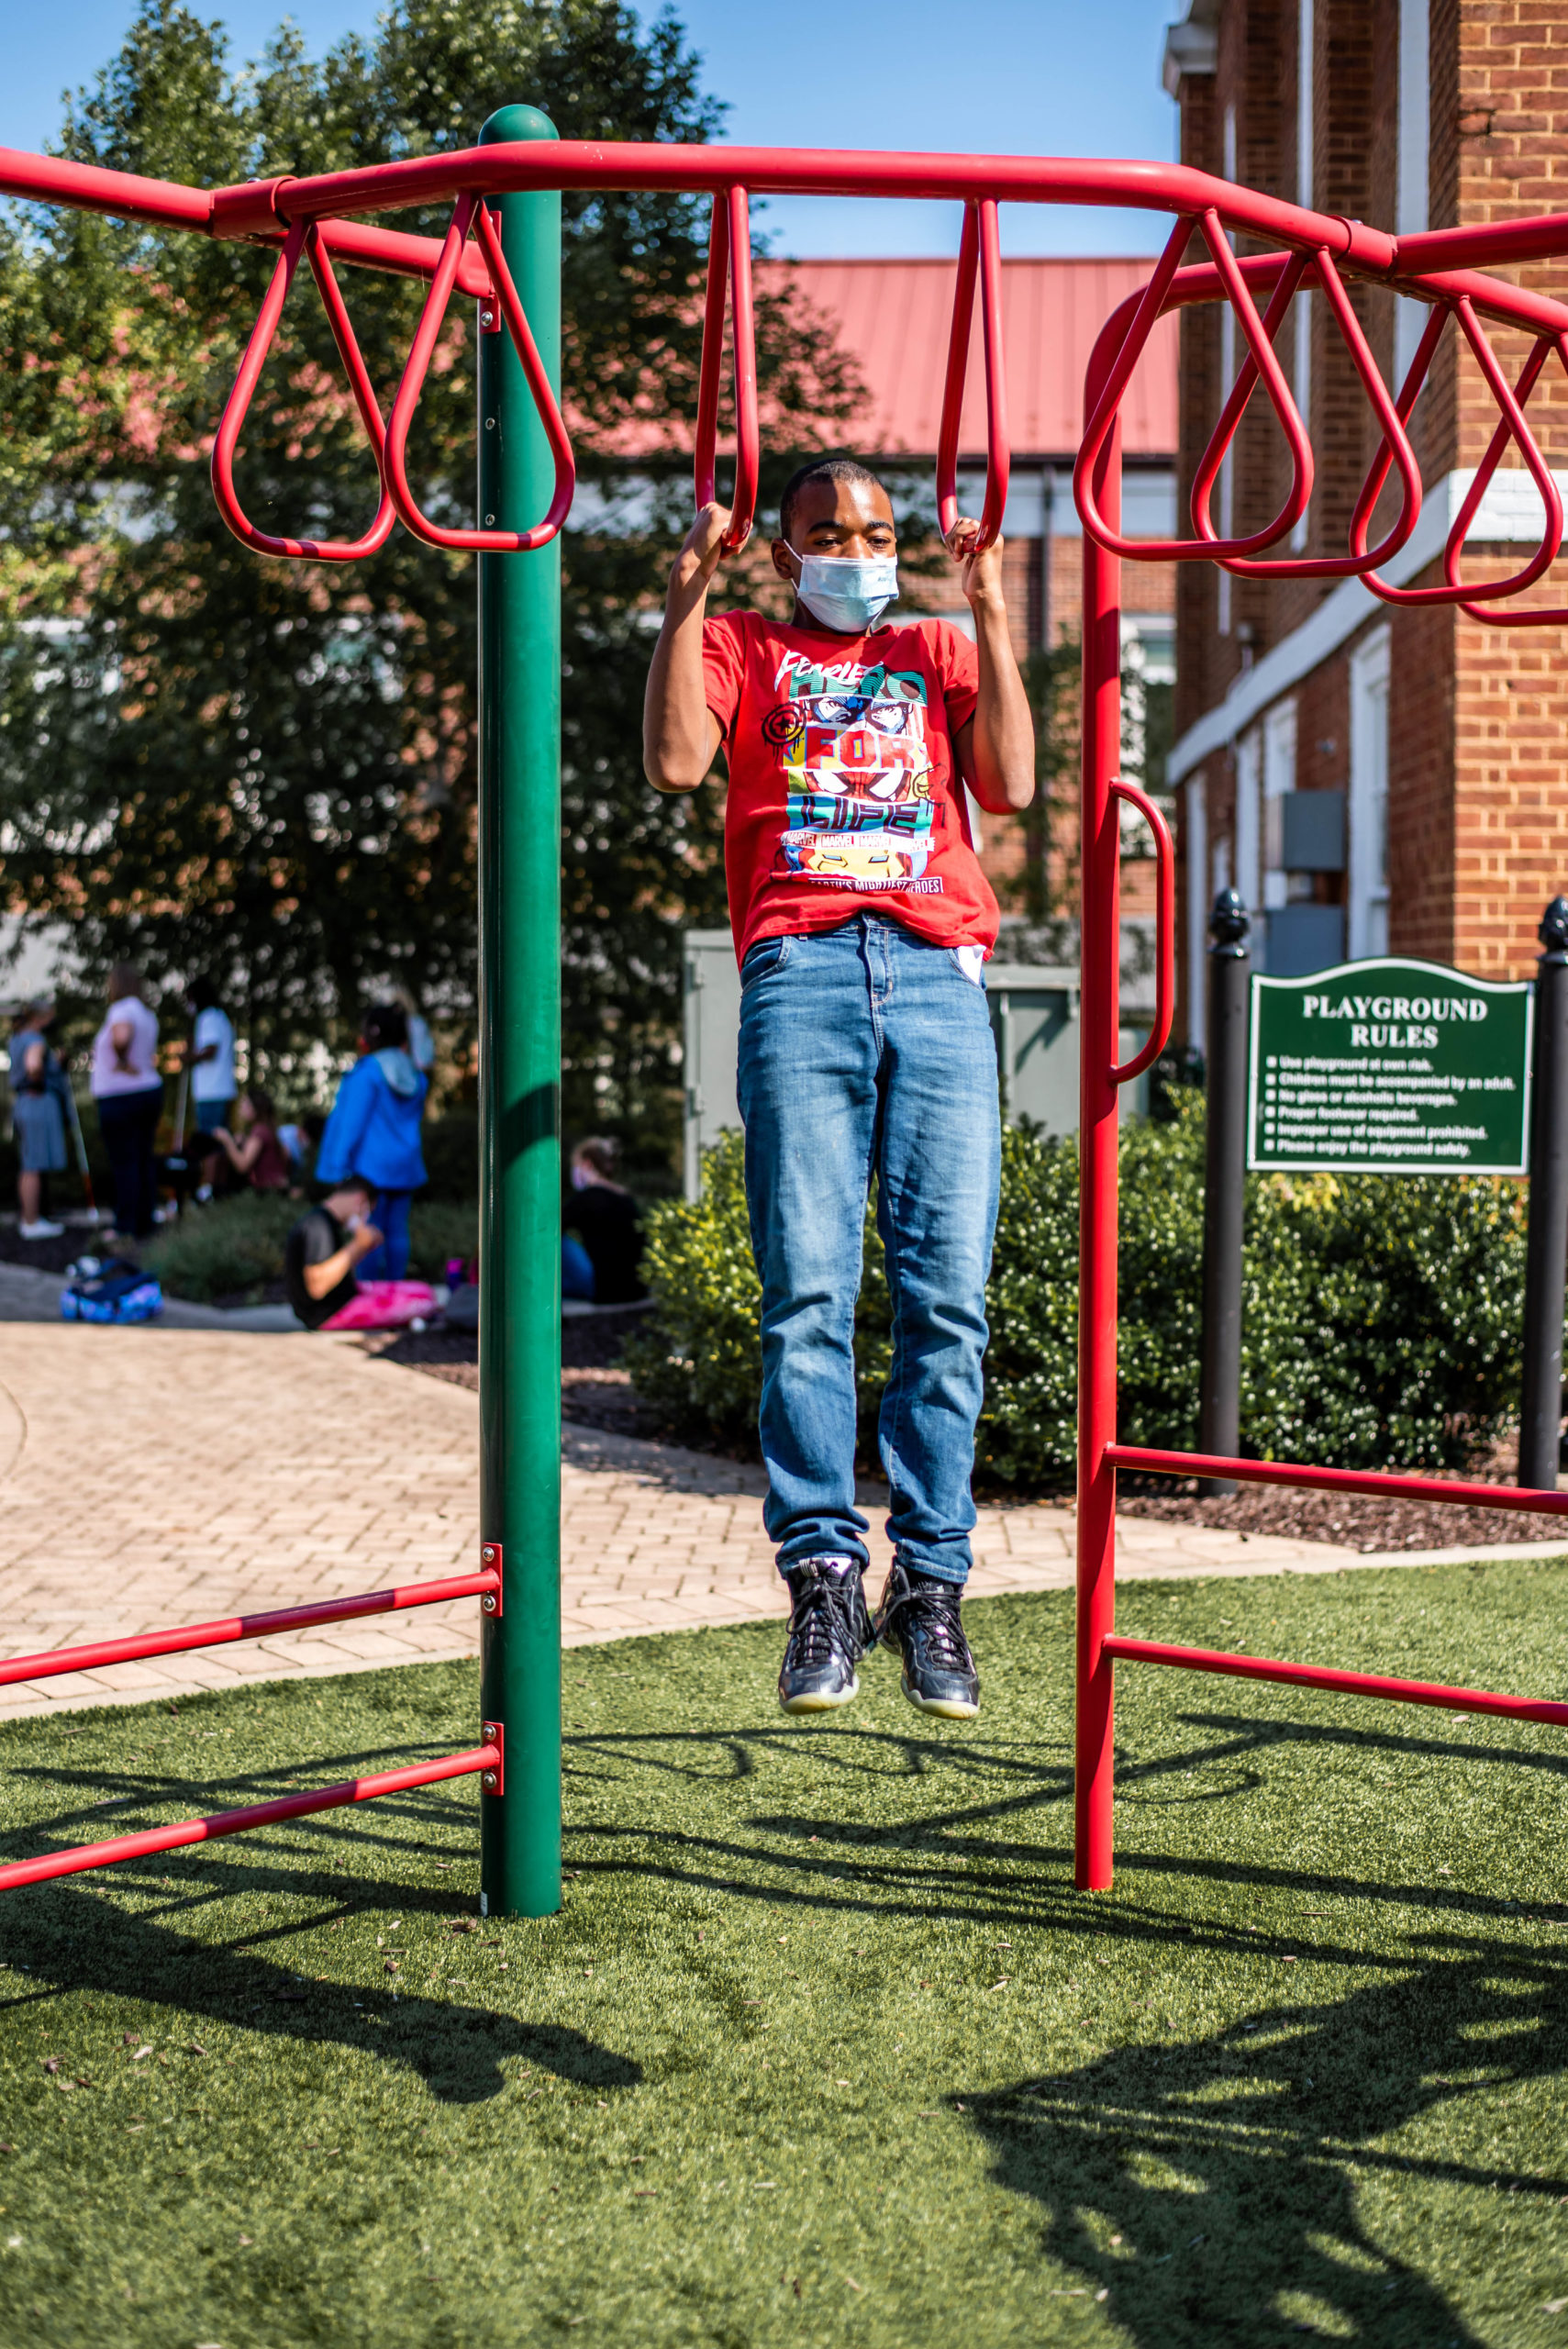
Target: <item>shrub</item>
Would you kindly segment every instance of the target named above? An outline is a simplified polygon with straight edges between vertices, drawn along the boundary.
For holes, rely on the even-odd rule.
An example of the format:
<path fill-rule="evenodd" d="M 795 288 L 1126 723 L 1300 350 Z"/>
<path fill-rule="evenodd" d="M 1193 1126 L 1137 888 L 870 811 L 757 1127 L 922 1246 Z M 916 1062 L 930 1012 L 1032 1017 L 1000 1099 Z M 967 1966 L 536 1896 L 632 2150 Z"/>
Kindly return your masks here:
<path fill-rule="evenodd" d="M 273 1193 L 247 1192 L 187 1210 L 144 1249 L 143 1261 L 170 1294 L 199 1303 L 240 1297 L 258 1298 L 283 1276 L 284 1244 L 291 1224 L 306 1211 L 306 1201 Z M 477 1208 L 416 1198 L 410 1215 L 410 1276 L 434 1282 L 442 1279 L 449 1256 L 472 1256 L 477 1246 Z"/>
<path fill-rule="evenodd" d="M 201 1302 L 259 1293 L 282 1275 L 284 1241 L 290 1226 L 303 1211 L 302 1204 L 281 1194 L 249 1191 L 203 1207 L 190 1207 L 141 1251 L 145 1268 L 157 1275 L 169 1294 Z"/>
<path fill-rule="evenodd" d="M 1242 1446 L 1253 1455 L 1349 1465 L 1463 1466 L 1484 1452 L 1517 1406 L 1518 1342 L 1523 1304 L 1524 1223 L 1519 1186 L 1479 1177 L 1250 1177 L 1243 1295 Z M 1001 1197 L 988 1306 L 992 1331 L 976 1462 L 984 1475 L 1015 1486 L 1062 1489 L 1073 1481 L 1077 1383 L 1077 1156 L 1075 1144 L 1010 1128 L 1003 1139 Z M 734 1442 L 754 1431 L 760 1384 L 759 1286 L 751 1255 L 739 1135 L 726 1135 L 707 1156 L 700 1200 L 661 1204 L 649 1211 L 644 1274 L 657 1302 L 657 1325 L 628 1346 L 635 1384 L 679 1426 Z M 1130 1125 L 1121 1135 L 1118 1380 L 1119 1428 L 1125 1440 L 1181 1449 L 1196 1445 L 1201 1322 L 1204 1121 L 1201 1099 L 1175 1100 L 1167 1122 Z M 891 1353 L 891 1319 L 881 1248 L 868 1213 L 864 1276 L 855 1337 L 862 1458 L 874 1459 L 875 1418 Z"/>

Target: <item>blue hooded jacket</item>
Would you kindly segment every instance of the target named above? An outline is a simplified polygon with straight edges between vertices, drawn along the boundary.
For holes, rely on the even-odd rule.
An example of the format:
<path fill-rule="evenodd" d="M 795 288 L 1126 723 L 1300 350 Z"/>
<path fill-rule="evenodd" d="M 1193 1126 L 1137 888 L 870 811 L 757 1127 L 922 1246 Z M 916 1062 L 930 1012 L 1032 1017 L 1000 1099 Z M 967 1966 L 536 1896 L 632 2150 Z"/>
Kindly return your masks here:
<path fill-rule="evenodd" d="M 408 1191 L 423 1186 L 428 1180 L 420 1148 L 422 1116 L 428 1082 L 403 1049 L 386 1049 L 362 1056 L 341 1080 L 333 1109 L 323 1132 L 314 1174 L 317 1183 L 336 1184 L 356 1174 L 385 1191 Z"/>

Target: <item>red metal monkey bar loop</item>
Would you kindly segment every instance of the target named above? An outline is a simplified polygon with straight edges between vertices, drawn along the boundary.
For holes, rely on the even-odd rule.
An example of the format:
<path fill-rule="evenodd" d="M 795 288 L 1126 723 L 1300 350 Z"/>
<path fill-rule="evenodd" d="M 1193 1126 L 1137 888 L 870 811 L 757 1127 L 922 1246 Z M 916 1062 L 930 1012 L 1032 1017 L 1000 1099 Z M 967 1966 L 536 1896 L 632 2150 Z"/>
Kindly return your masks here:
<path fill-rule="evenodd" d="M 734 553 L 745 544 L 754 523 L 760 475 L 760 436 L 748 195 L 742 186 L 714 194 L 703 329 L 694 464 L 695 503 L 698 510 L 716 502 L 717 428 L 727 295 L 731 323 L 736 425 L 736 469 L 729 523 L 721 540 L 725 551 Z"/>
<path fill-rule="evenodd" d="M 1262 552 L 1295 527 L 1309 503 L 1314 477 L 1311 445 L 1271 340 L 1307 268 L 1306 257 L 1295 253 L 1283 264 L 1266 321 L 1259 317 L 1244 272 L 1233 255 L 1218 212 L 1207 206 L 1194 219 L 1179 218 L 1135 311 L 1086 423 L 1074 472 L 1074 497 L 1086 535 L 1106 553 L 1142 560 L 1178 562 L 1245 558 Z M 1200 469 L 1199 482 L 1213 479 L 1257 379 L 1262 381 L 1286 438 L 1292 459 L 1292 484 L 1283 507 L 1267 528 L 1245 537 L 1227 539 L 1207 536 L 1185 540 L 1128 539 L 1109 525 L 1099 510 L 1094 488 L 1095 469 L 1115 424 L 1128 384 L 1167 300 L 1195 225 L 1201 230 L 1220 284 L 1243 332 L 1252 372 L 1240 374 Z"/>
<path fill-rule="evenodd" d="M 381 411 L 318 227 L 302 219 L 288 231 L 216 434 L 211 461 L 211 476 L 216 501 L 228 528 L 248 547 L 265 555 L 329 562 L 352 562 L 377 551 L 388 538 L 395 518 L 395 506 L 382 473 L 384 430 Z M 381 495 L 376 516 L 366 533 L 353 541 L 298 540 L 264 533 L 250 523 L 242 509 L 233 478 L 234 461 L 240 432 L 274 336 L 302 250 L 307 255 L 358 410 L 375 455 Z"/>
<path fill-rule="evenodd" d="M 1523 404 L 1542 369 L 1557 337 L 1540 335 L 1525 363 L 1517 390 L 1508 385 L 1468 295 L 1456 293 L 1437 304 L 1428 322 L 1397 401 L 1401 420 L 1409 418 L 1450 313 L 1454 317 L 1500 412 L 1500 421 L 1450 531 L 1444 552 L 1445 585 L 1417 588 L 1390 586 L 1372 568 L 1363 572 L 1366 585 L 1385 603 L 1407 607 L 1459 604 L 1467 610 L 1524 591 L 1547 571 L 1560 549 L 1563 525 L 1562 504 L 1552 474 L 1524 415 Z M 1501 581 L 1466 585 L 1458 579 L 1458 568 L 1464 542 L 1508 440 L 1513 440 L 1542 500 L 1543 535 L 1535 553 L 1518 572 Z M 1389 463 L 1386 436 L 1371 467 L 1351 524 L 1352 545 L 1363 547 L 1372 511 L 1386 476 Z M 1561 616 L 1542 612 L 1540 624 Z"/>
<path fill-rule="evenodd" d="M 1384 450 L 1398 466 L 1404 494 L 1399 513 L 1377 548 L 1370 551 L 1352 536 L 1351 551 L 1344 555 L 1265 559 L 1216 555 L 1227 570 L 1242 576 L 1334 577 L 1363 574 L 1400 551 L 1418 523 L 1422 503 L 1422 476 L 1396 403 L 1391 397 L 1327 247 L 1313 254 L 1311 274 L 1322 291 L 1382 429 Z M 1257 365 L 1249 351 L 1195 475 L 1191 498 L 1192 519 L 1200 539 L 1218 546 L 1208 512 L 1210 493 L 1257 382 Z M 1262 325 L 1272 345 L 1293 296 L 1307 273 L 1305 259 L 1296 255 L 1284 263 Z M 1385 454 L 1379 486 L 1389 470 Z M 1375 496 L 1364 508 L 1369 517 Z"/>
<path fill-rule="evenodd" d="M 417 538 L 444 549 L 494 552 L 531 551 L 557 536 L 569 513 L 574 490 L 574 465 L 568 434 L 506 264 L 496 223 L 479 195 L 467 190 L 459 195 L 388 423 L 384 454 L 386 483 L 400 518 Z M 555 465 L 554 493 L 544 518 L 526 531 L 448 527 L 432 521 L 420 508 L 406 475 L 406 449 L 408 433 L 439 337 L 471 224 L 488 265 L 500 310 L 524 371 Z"/>
<path fill-rule="evenodd" d="M 939 522 L 944 538 L 950 537 L 958 518 L 957 466 L 977 273 L 980 281 L 987 423 L 987 479 L 979 530 L 970 551 L 978 553 L 993 544 L 1001 531 L 1009 483 L 1010 453 L 1006 399 L 1006 374 L 1001 308 L 999 233 L 996 203 L 988 197 L 965 204 L 936 462 Z"/>

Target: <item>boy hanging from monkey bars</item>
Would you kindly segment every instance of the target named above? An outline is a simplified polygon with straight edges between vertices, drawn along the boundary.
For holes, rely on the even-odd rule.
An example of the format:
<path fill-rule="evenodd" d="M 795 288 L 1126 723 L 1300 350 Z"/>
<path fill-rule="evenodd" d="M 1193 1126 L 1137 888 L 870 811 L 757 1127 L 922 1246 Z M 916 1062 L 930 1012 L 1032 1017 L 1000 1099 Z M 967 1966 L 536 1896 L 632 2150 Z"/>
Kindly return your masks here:
<path fill-rule="evenodd" d="M 694 791 L 726 751 L 726 874 L 742 987 L 738 1079 L 752 1242 L 762 1287 L 761 1440 L 770 1484 L 763 1519 L 794 1603 L 778 1694 L 787 1712 L 828 1710 L 857 1695 L 859 1660 L 877 1640 L 901 1653 L 904 1693 L 921 1710 L 960 1720 L 978 1712 L 979 1678 L 959 1614 L 976 1517 L 970 1486 L 987 1331 L 984 1297 L 997 1204 L 1000 1147 L 996 1063 L 982 975 L 997 937 L 998 907 L 976 859 L 962 788 L 996 815 L 1026 808 L 1034 794 L 1033 722 L 1006 628 L 1000 540 L 978 552 L 979 524 L 960 518 L 946 540 L 974 620 L 974 640 L 944 620 L 885 618 L 897 596 L 895 521 L 886 488 L 861 463 L 836 457 L 803 465 L 784 488 L 771 562 L 796 598 L 787 624 L 750 610 L 706 617 L 729 512 L 705 506 L 675 561 L 645 698 L 644 769 L 660 791 Z M 855 1508 L 856 1386 L 852 1341 L 866 1198 L 873 1176 L 893 1312 L 893 1360 L 878 1420 L 895 1557 L 873 1623 L 863 1594 L 867 1521 Z"/>

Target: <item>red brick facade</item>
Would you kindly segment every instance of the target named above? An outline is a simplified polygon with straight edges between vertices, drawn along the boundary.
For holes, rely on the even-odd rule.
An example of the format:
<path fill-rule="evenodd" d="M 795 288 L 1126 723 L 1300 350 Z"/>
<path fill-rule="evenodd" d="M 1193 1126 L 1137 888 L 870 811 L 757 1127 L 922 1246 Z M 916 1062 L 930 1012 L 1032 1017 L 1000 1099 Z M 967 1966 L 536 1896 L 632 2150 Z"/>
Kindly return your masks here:
<path fill-rule="evenodd" d="M 1257 740 L 1281 701 L 1296 704 L 1294 790 L 1347 790 L 1351 849 L 1347 873 L 1262 876 L 1262 888 L 1347 911 L 1347 951 L 1362 951 L 1385 918 L 1388 950 L 1444 960 L 1489 977 L 1528 974 L 1542 906 L 1568 879 L 1568 684 L 1561 685 L 1568 631 L 1485 627 L 1447 607 L 1359 611 L 1310 669 L 1290 649 L 1338 583 L 1234 581 L 1224 602 L 1213 567 L 1188 565 L 1178 584 L 1177 738 L 1237 693 L 1245 722 L 1199 759 L 1177 748 L 1187 950 L 1195 943 L 1197 897 L 1236 874 L 1250 824 L 1238 793 L 1257 792 Z M 1311 170 L 1300 154 L 1302 0 L 1199 0 L 1192 19 L 1214 27 L 1213 54 L 1178 80 L 1184 161 L 1317 207 L 1391 228 L 1441 228 L 1562 208 L 1568 158 L 1568 0 L 1317 0 L 1311 10 Z M 1337 553 L 1378 436 L 1366 399 L 1321 297 L 1312 299 L 1308 418 L 1318 471 L 1306 550 Z M 1451 473 L 1480 462 L 1496 417 L 1472 361 L 1457 359 L 1451 326 L 1414 415 L 1412 436 L 1429 500 Z M 1180 495 L 1182 504 L 1222 398 L 1220 315 L 1214 307 L 1184 315 L 1182 343 Z M 1237 531 L 1259 528 L 1284 498 L 1287 478 L 1282 437 L 1268 412 L 1249 414 L 1233 457 L 1232 518 Z M 1568 380 L 1560 370 L 1531 398 L 1530 417 L 1549 460 L 1568 463 Z M 1396 303 L 1385 288 L 1358 287 L 1352 300 L 1386 381 L 1396 372 Z M 1367 809 L 1376 800 L 1368 761 L 1386 775 L 1386 914 L 1369 913 Z M 1470 542 L 1464 575 L 1480 580 L 1517 570 L 1529 548 Z M 1380 631 L 1386 631 L 1386 749 L 1370 752 Z M 1246 694 L 1243 673 L 1273 653 L 1283 687 L 1273 705 Z M 1522 339 L 1496 329 L 1492 340 L 1511 379 L 1525 355 Z M 1300 381 L 1296 310 L 1278 340 L 1287 373 Z M 1519 281 L 1560 293 L 1562 262 L 1514 272 Z M 1549 581 L 1526 600 L 1551 607 L 1568 600 Z M 1429 46 L 1424 89 L 1418 70 L 1422 32 Z M 1187 872 L 1201 839 L 1207 870 Z M 1409 584 L 1436 582 L 1435 564 Z"/>

